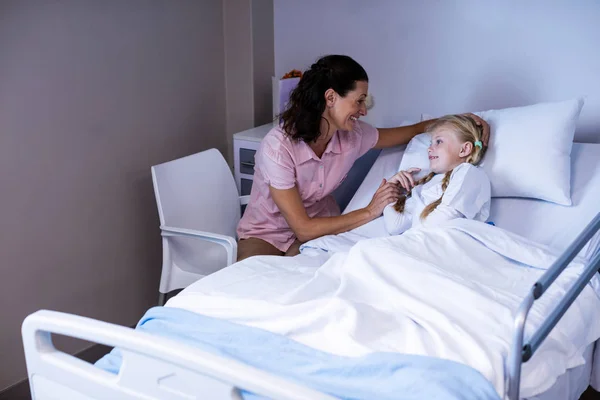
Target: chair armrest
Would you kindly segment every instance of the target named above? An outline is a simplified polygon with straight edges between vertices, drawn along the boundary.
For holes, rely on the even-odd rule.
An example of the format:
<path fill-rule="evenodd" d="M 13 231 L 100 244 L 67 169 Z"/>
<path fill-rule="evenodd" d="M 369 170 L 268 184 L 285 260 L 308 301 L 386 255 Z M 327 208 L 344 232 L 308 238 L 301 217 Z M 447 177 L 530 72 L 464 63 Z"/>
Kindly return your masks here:
<path fill-rule="evenodd" d="M 195 238 L 215 243 L 224 247 L 227 253 L 227 266 L 228 266 L 236 262 L 237 256 L 237 241 L 232 237 L 225 235 L 182 228 L 178 228 L 166 226 L 160 226 L 162 236 L 179 236 Z"/>
<path fill-rule="evenodd" d="M 249 195 L 239 196 L 240 204 L 241 205 L 247 205 L 249 203 L 250 197 Z"/>

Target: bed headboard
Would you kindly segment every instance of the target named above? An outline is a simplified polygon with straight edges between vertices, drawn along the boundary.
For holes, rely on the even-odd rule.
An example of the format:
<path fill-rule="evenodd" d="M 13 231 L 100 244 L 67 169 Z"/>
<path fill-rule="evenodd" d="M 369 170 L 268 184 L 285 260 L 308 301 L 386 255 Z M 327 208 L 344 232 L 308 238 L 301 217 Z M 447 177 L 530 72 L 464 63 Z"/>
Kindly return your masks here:
<path fill-rule="evenodd" d="M 418 119 L 421 113 L 436 115 L 469 111 L 479 111 L 587 96 L 576 134 L 576 141 L 599 143 L 600 137 L 600 54 L 598 50 L 600 2 L 593 0 L 582 0 L 575 2 L 520 1 L 484 2 L 475 0 L 453 1 L 403 1 L 383 0 L 376 3 L 356 0 L 274 1 L 275 74 L 280 75 L 294 68 L 306 68 L 321 55 L 332 53 L 348 54 L 362 64 L 368 73 L 375 106 L 365 120 L 381 127 L 393 126 L 406 119 Z"/>

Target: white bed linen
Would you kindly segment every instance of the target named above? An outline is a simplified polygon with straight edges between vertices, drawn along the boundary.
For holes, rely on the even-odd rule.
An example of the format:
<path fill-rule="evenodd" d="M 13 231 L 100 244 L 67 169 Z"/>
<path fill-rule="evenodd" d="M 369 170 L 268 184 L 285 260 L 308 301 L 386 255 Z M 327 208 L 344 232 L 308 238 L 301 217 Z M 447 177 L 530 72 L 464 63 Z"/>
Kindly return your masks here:
<path fill-rule="evenodd" d="M 506 229 L 562 251 L 572 242 L 587 224 L 600 210 L 600 144 L 592 143 L 574 143 L 571 154 L 571 171 L 572 177 L 571 186 L 572 206 L 563 206 L 538 200 L 515 198 L 496 198 L 492 199 L 490 220 Z M 553 387 L 535 398 L 540 400 L 577 399 L 581 390 L 590 384 L 596 389 L 600 389 L 600 351 L 596 351 L 589 361 L 590 365 L 581 365 L 562 375 Z M 389 177 L 396 173 L 403 154 L 403 146 L 396 149 L 387 149 L 383 150 L 346 208 L 344 213 L 366 206 L 371 199 L 373 191 L 379 184 L 383 177 Z M 600 251 L 600 233 L 597 233 L 581 251 L 580 256 L 589 259 L 596 251 Z M 592 370 L 591 381 L 588 370 Z"/>
<path fill-rule="evenodd" d="M 314 274 L 310 272 L 319 262 L 313 257 L 296 258 L 260 257 L 246 260 L 196 283 L 171 300 L 168 305 L 257 327 L 288 336 L 312 347 L 344 356 L 358 356 L 374 351 L 389 351 L 427 355 L 451 359 L 474 367 L 493 383 L 500 394 L 504 389 L 504 361 L 510 345 L 513 315 L 523 296 L 543 270 L 525 267 L 521 263 L 542 268 L 549 266 L 556 256 L 520 237 L 479 222 L 458 219 L 443 227 L 407 231 L 404 235 L 364 241 L 353 247 L 349 253 L 337 253 Z M 532 396 L 548 389 L 565 370 L 584 364 L 583 350 L 600 336 L 600 301 L 592 289 L 588 287 L 571 307 L 534 356 L 523 368 L 522 396 Z M 529 315 L 527 332 L 541 324 L 549 309 L 578 276 L 583 265 L 571 266 L 535 305 Z M 231 271 L 248 268 L 253 272 L 242 272 L 244 284 Z M 463 307 L 464 304 L 477 304 L 477 307 Z M 304 273 L 311 277 L 302 283 Z M 577 329 L 587 323 L 587 330 Z"/>

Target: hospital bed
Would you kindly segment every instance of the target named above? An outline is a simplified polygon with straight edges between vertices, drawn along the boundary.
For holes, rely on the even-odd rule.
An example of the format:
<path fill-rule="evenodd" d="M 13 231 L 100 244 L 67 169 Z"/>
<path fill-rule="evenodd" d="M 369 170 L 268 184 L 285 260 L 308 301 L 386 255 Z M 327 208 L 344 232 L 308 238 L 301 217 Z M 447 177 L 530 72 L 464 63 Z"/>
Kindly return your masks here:
<path fill-rule="evenodd" d="M 43 310 L 29 315 L 24 322 L 22 332 L 31 391 L 34 399 L 57 399 L 240 398 L 245 391 L 271 398 L 302 399 L 327 399 L 332 397 L 296 382 L 236 361 L 166 338 L 84 317 Z M 561 251 L 562 255 L 546 273 L 531 287 L 514 319 L 513 336 L 505 339 L 512 343 L 511 353 L 506 360 L 507 381 L 505 398 L 521 399 L 518 389 L 522 363 L 529 360 L 561 313 L 598 270 L 600 263 L 600 222 L 598 196 L 600 192 L 600 144 L 574 144 L 572 152 L 572 207 L 566 207 L 536 200 L 509 198 L 493 199 L 491 220 L 500 227 Z M 576 359 L 569 361 L 570 368 L 555 378 L 550 387 L 544 387 L 528 398 L 537 400 L 576 399 L 590 385 L 600 390 L 600 352 L 594 351 L 599 336 L 590 341 L 578 343 L 579 351 Z M 532 303 L 546 290 L 563 268 L 576 254 L 587 261 L 587 268 L 569 293 L 564 296 L 565 301 L 534 334 L 523 339 L 523 326 Z M 113 374 L 54 349 L 50 334 L 66 335 L 119 348 L 122 353 L 122 363 L 118 374 Z M 366 205 L 382 178 L 395 174 L 402 155 L 402 149 L 388 149 L 381 152 L 344 212 Z M 244 274 L 236 275 L 236 264 L 190 286 L 169 301 L 190 296 L 218 280 L 220 275 L 243 286 Z M 593 322 L 583 315 L 580 320 L 589 322 L 571 326 L 573 332 L 584 332 Z M 270 290 L 259 285 L 244 290 Z M 252 258 L 245 261 L 252 270 Z M 555 361 L 548 359 L 542 362 L 550 365 Z"/>

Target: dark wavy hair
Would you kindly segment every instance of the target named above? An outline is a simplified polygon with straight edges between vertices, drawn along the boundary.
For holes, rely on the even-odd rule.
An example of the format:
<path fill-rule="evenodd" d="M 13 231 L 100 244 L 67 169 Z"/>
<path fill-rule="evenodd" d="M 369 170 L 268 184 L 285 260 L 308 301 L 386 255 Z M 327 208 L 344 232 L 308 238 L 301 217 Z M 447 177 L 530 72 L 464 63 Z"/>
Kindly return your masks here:
<path fill-rule="evenodd" d="M 356 81 L 368 81 L 368 75 L 362 66 L 350 57 L 345 55 L 328 55 L 321 58 L 304 72 L 296 88 L 291 92 L 288 106 L 281 115 L 283 131 L 291 138 L 308 142 L 314 141 L 321 135 L 320 124 L 326 105 L 324 94 L 330 88 L 343 97 L 356 88 Z"/>

